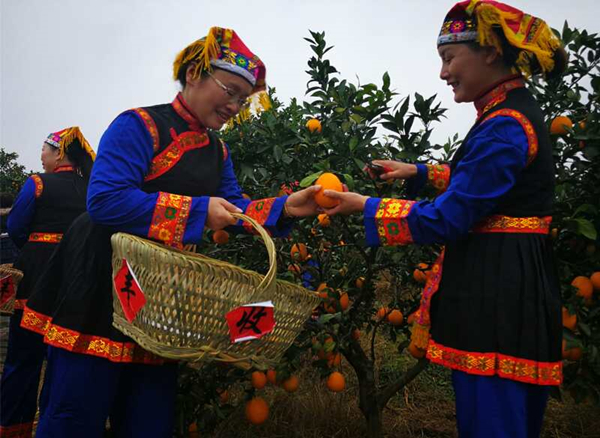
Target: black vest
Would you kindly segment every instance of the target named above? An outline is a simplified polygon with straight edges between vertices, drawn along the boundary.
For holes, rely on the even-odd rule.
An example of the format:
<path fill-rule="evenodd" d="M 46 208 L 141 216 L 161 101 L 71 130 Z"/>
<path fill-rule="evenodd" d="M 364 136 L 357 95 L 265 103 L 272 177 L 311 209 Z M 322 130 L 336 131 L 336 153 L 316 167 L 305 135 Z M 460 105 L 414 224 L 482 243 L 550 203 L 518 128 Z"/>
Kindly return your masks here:
<path fill-rule="evenodd" d="M 533 132 L 528 136 L 529 140 L 530 151 L 537 146 L 537 150 L 528 165 L 520 173 L 513 188 L 500 199 L 496 208 L 491 214 L 516 217 L 547 216 L 552 215 L 554 194 L 554 168 L 551 142 L 541 109 L 531 93 L 525 88 L 518 88 L 507 92 L 505 100 L 484 112 L 478 119 L 467 135 L 462 145 L 456 153 L 451 163 L 451 170 L 453 171 L 466 152 L 470 136 L 475 128 L 499 111 L 505 116 L 508 109 L 518 111 L 520 119 L 533 128 Z"/>
<path fill-rule="evenodd" d="M 225 146 L 215 134 L 206 130 L 198 125 L 196 120 L 185 106 L 182 97 L 178 96 L 172 104 L 164 104 L 132 110 L 144 121 L 154 144 L 154 154 L 151 166 L 142 186 L 142 190 L 148 193 L 163 192 L 194 197 L 203 196 L 216 196 L 221 180 L 221 174 L 226 154 Z"/>
<path fill-rule="evenodd" d="M 30 229 L 30 233 L 64 233 L 76 217 L 86 211 L 87 182 L 77 173 L 69 171 L 49 174 L 39 174 L 33 179 L 40 178 L 42 182 L 41 193 L 36 196 L 35 214 Z"/>

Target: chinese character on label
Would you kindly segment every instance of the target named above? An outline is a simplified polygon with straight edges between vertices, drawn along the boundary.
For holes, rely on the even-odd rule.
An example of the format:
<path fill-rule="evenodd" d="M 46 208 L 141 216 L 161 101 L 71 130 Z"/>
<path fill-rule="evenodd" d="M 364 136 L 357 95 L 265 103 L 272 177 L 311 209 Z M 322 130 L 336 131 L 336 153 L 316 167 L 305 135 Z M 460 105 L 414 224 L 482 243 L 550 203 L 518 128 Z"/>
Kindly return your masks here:
<path fill-rule="evenodd" d="M 15 295 L 14 283 L 11 274 L 0 279 L 0 305 L 4 305 L 8 301 Z"/>
<path fill-rule="evenodd" d="M 145 296 L 129 264 L 126 259 L 122 259 L 122 268 L 119 270 L 114 278 L 114 286 L 126 318 L 130 323 L 134 320 L 138 312 L 142 309 L 146 302 Z"/>
<path fill-rule="evenodd" d="M 271 301 L 257 303 L 244 305 L 233 310 L 226 314 L 226 318 L 229 328 L 231 341 L 234 343 L 257 339 L 271 332 L 275 325 L 273 310 L 273 305 Z"/>

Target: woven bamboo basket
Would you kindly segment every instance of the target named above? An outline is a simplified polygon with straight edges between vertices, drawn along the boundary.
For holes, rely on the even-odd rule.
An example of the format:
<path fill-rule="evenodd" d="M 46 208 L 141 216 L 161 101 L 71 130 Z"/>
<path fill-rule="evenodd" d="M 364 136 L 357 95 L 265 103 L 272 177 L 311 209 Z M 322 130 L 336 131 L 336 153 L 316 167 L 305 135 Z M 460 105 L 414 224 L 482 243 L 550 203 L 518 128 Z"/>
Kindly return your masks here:
<path fill-rule="evenodd" d="M 0 278 L 3 278 L 9 275 L 12 276 L 13 283 L 15 292 L 12 297 L 5 302 L 0 308 L 0 313 L 5 314 L 12 314 L 14 310 L 15 298 L 18 285 L 21 280 L 23 276 L 23 272 L 19 270 L 12 267 L 12 264 L 2 264 L 0 267 Z"/>
<path fill-rule="evenodd" d="M 175 249 L 131 235 L 118 233 L 112 236 L 113 257 L 112 262 L 115 276 L 121 267 L 123 258 L 127 260 L 145 295 L 146 303 L 131 323 L 126 319 L 113 284 L 113 325 L 124 334 L 134 339 L 140 346 L 162 357 L 193 362 L 203 362 L 212 360 L 233 363 L 243 368 L 254 366 L 265 367 L 276 363 L 301 331 L 304 324 L 320 301 L 317 294 L 297 285 L 276 279 L 277 267 L 275 245 L 266 231 L 254 220 L 242 214 L 233 215 L 250 224 L 258 231 L 266 246 L 269 259 L 269 270 L 265 276 L 252 271 L 198 254 Z M 236 307 L 269 300 L 273 302 L 275 326 L 272 332 L 258 339 L 239 343 L 231 343 L 225 315 Z"/>

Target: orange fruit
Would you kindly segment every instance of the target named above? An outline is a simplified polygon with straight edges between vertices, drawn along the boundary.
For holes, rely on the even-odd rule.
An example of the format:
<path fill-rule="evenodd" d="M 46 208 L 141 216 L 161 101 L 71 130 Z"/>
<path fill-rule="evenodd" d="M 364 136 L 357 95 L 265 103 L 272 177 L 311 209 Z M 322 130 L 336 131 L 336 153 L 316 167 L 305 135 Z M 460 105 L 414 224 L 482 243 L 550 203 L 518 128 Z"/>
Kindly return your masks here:
<path fill-rule="evenodd" d="M 419 283 L 426 283 L 427 279 L 427 274 L 423 271 L 417 268 L 417 269 L 414 270 L 413 275 L 414 280 L 418 282 Z"/>
<path fill-rule="evenodd" d="M 554 135 L 563 135 L 567 134 L 567 128 L 572 129 L 573 123 L 568 117 L 564 116 L 557 116 L 552 122 L 550 128 L 550 133 Z"/>
<path fill-rule="evenodd" d="M 364 287 L 365 278 L 363 277 L 359 277 L 358 279 L 357 277 L 355 284 L 357 288 L 362 289 L 363 285 Z"/>
<path fill-rule="evenodd" d="M 217 390 L 219 397 L 220 403 L 223 404 L 227 403 L 229 400 L 229 394 L 228 390 Z"/>
<path fill-rule="evenodd" d="M 321 133 L 322 131 L 322 127 L 321 123 L 318 119 L 314 118 L 308 120 L 306 124 L 306 128 L 312 133 L 316 132 Z"/>
<path fill-rule="evenodd" d="M 574 348 L 567 350 L 568 355 L 570 356 L 567 358 L 573 361 L 577 361 L 581 359 L 583 355 L 583 350 L 579 347 L 574 347 Z"/>
<path fill-rule="evenodd" d="M 302 271 L 301 267 L 297 264 L 292 264 L 288 265 L 288 271 L 296 275 L 301 275 Z"/>
<path fill-rule="evenodd" d="M 224 244 L 228 243 L 229 239 L 229 233 L 223 230 L 219 230 L 214 232 L 212 237 L 214 242 L 218 244 Z"/>
<path fill-rule="evenodd" d="M 297 391 L 299 386 L 299 380 L 296 376 L 292 375 L 287 379 L 282 382 L 282 386 L 285 391 L 291 393 L 292 393 Z"/>
<path fill-rule="evenodd" d="M 329 208 L 335 207 L 340 202 L 323 194 L 324 190 L 331 190 L 339 192 L 343 192 L 343 186 L 341 182 L 335 174 L 331 173 L 324 173 L 316 180 L 315 185 L 320 185 L 321 188 L 314 196 L 315 201 L 320 207 Z"/>
<path fill-rule="evenodd" d="M 403 320 L 403 314 L 399 311 L 400 310 L 394 309 L 387 315 L 387 319 L 390 324 L 394 326 L 398 326 L 402 324 Z"/>
<path fill-rule="evenodd" d="M 426 352 L 426 350 L 418 347 L 413 343 L 415 342 L 411 342 L 409 345 L 408 350 L 411 355 L 415 358 L 419 359 L 425 356 Z"/>
<path fill-rule="evenodd" d="M 190 438 L 199 438 L 197 423 L 195 422 L 194 422 L 189 425 L 188 430 L 189 435 L 187 436 Z"/>
<path fill-rule="evenodd" d="M 596 272 L 595 272 L 590 276 L 590 280 L 593 286 L 593 287 L 596 291 L 600 291 L 600 271 Z"/>
<path fill-rule="evenodd" d="M 340 304 L 342 311 L 344 311 L 348 308 L 349 304 L 349 297 L 347 293 L 342 293 L 339 299 Z"/>
<path fill-rule="evenodd" d="M 257 389 L 261 389 L 265 387 L 267 383 L 267 377 L 264 372 L 258 371 L 254 371 L 251 376 L 251 378 L 252 386 Z"/>
<path fill-rule="evenodd" d="M 333 392 L 342 392 L 345 388 L 345 379 L 343 375 L 339 372 L 334 372 L 330 374 L 327 380 L 327 388 Z"/>
<path fill-rule="evenodd" d="M 328 365 L 330 368 L 335 366 L 336 367 L 340 366 L 342 357 L 340 353 L 335 353 L 337 354 L 333 355 L 332 356 L 328 361 Z"/>
<path fill-rule="evenodd" d="M 562 322 L 563 326 L 573 331 L 575 328 L 577 324 L 577 315 L 573 315 L 569 313 L 567 309 L 564 306 L 562 309 Z"/>
<path fill-rule="evenodd" d="M 317 218 L 319 223 L 322 227 L 329 227 L 331 223 L 329 216 L 326 214 L 319 214 Z"/>
<path fill-rule="evenodd" d="M 352 338 L 355 340 L 356 340 L 360 339 L 361 333 L 359 329 L 354 329 L 351 334 Z"/>
<path fill-rule="evenodd" d="M 277 383 L 276 371 L 272 369 L 269 369 L 266 375 L 268 382 L 274 385 L 278 384 Z"/>
<path fill-rule="evenodd" d="M 245 414 L 248 421 L 253 424 L 258 425 L 264 423 L 267 419 L 269 415 L 269 409 L 268 405 L 265 400 L 261 397 L 255 397 L 246 403 L 245 410 Z"/>
<path fill-rule="evenodd" d="M 378 320 L 381 320 L 387 316 L 388 311 L 387 307 L 381 307 L 377 312 L 376 316 Z"/>
<path fill-rule="evenodd" d="M 588 278 L 584 276 L 578 276 L 572 281 L 571 285 L 578 289 L 577 295 L 582 297 L 587 301 L 591 300 L 593 292 L 594 287 L 592 281 Z"/>
<path fill-rule="evenodd" d="M 301 262 L 306 260 L 308 257 L 308 250 L 305 244 L 301 243 L 297 244 L 294 244 L 291 249 L 290 253 L 292 260 L 299 261 Z"/>
<path fill-rule="evenodd" d="M 415 321 L 419 316 L 419 310 L 416 311 L 412 313 L 412 314 L 408 316 L 407 321 L 407 322 L 409 325 L 414 323 Z"/>
<path fill-rule="evenodd" d="M 554 241 L 558 236 L 558 230 L 557 228 L 553 228 L 551 231 L 551 237 Z"/>

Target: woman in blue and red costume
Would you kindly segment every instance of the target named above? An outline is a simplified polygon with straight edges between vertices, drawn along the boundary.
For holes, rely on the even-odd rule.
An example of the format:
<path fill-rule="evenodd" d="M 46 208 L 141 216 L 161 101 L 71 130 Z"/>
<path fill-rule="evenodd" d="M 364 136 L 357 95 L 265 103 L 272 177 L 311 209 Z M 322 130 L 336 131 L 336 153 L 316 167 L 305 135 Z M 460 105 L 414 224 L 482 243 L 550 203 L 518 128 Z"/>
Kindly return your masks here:
<path fill-rule="evenodd" d="M 71 127 L 49 135 L 42 145 L 41 159 L 44 173 L 33 175 L 27 179 L 11 210 L 7 224 L 9 235 L 22 252 L 13 266 L 24 273 L 17 292 L 14 312 L 11 317 L 7 353 L 0 389 L 0 436 L 15 437 L 31 437 L 34 418 L 36 412 L 39 381 L 46 348 L 40 337 L 20 327 L 24 307 L 44 269 L 65 232 L 74 220 L 86 210 L 86 196 L 88 182 L 95 154 L 78 127 Z"/>
<path fill-rule="evenodd" d="M 558 39 L 544 21 L 498 2 L 473 0 L 459 3 L 448 13 L 438 40 L 438 51 L 442 60 L 441 79 L 452 87 L 456 103 L 474 102 L 478 117 L 449 165 L 430 165 L 375 161 L 389 170 L 382 179 L 407 179 L 410 192 L 430 182 L 441 193 L 432 201 L 369 198 L 355 193 L 326 193 L 342 202 L 328 214 L 364 212 L 367 241 L 372 245 L 444 244 L 445 248 L 433 267 L 433 273 L 426 283 L 412 336 L 415 346 L 426 350 L 428 360 L 452 369 L 456 401 L 458 430 L 461 437 L 539 437 L 550 386 L 561 384 L 561 313 L 560 292 L 548 236 L 554 197 L 554 170 L 551 145 L 541 109 L 525 85 L 524 76 L 536 74 L 561 75 L 567 57 Z"/>
<path fill-rule="evenodd" d="M 228 147 L 213 133 L 245 107 L 250 96 L 265 89 L 265 65 L 245 45 L 233 30 L 213 27 L 206 37 L 191 44 L 178 55 L 174 63 L 174 78 L 181 83 L 182 90 L 171 103 L 125 111 L 114 120 L 102 137 L 88 192 L 88 214 L 82 215 L 65 236 L 53 260 L 53 271 L 59 273 L 48 280 L 53 283 L 35 293 L 25 311 L 22 326 L 42 334 L 49 347 L 46 377 L 40 401 L 40 420 L 36 437 L 102 437 L 107 418 L 116 437 L 172 437 L 177 373 L 177 364 L 153 355 L 112 327 L 112 285 L 110 237 L 116 230 L 142 236 L 179 248 L 200 243 L 205 228 L 216 230 L 229 226 L 244 229 L 230 213 L 242 212 L 258 221 L 275 236 L 286 236 L 292 225 L 290 218 L 317 214 L 313 188 L 287 196 L 253 201 L 244 199 L 234 173 Z"/>

